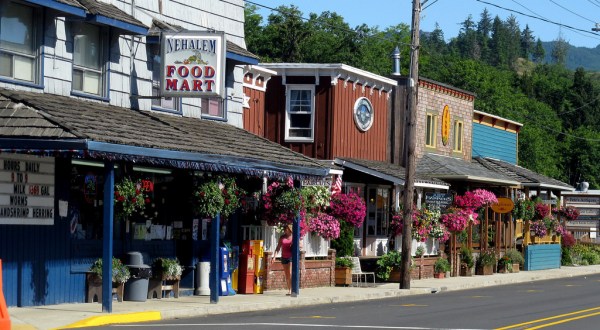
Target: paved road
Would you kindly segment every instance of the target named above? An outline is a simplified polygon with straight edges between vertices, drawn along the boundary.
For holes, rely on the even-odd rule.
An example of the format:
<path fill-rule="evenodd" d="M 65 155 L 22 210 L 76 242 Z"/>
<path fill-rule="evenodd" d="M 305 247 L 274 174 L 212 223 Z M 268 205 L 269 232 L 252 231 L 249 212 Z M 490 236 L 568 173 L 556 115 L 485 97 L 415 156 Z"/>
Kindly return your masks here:
<path fill-rule="evenodd" d="M 425 295 L 375 300 L 357 303 L 332 304 L 264 312 L 242 313 L 196 318 L 162 321 L 156 323 L 116 326 L 111 327 L 132 327 L 144 329 L 237 329 L 319 329 L 323 328 L 342 329 L 524 329 L 600 329 L 600 274 L 595 275 L 483 288 L 479 289 L 439 293 L 434 295 Z"/>

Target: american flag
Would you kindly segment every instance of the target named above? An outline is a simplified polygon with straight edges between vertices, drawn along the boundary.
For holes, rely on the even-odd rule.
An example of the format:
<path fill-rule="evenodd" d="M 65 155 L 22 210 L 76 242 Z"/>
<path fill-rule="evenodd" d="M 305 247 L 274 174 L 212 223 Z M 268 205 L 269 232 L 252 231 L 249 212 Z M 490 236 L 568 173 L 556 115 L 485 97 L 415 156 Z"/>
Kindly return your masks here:
<path fill-rule="evenodd" d="M 343 192 L 342 191 L 342 180 L 341 175 L 336 175 L 336 177 L 333 184 L 332 185 L 331 189 L 332 195 Z"/>

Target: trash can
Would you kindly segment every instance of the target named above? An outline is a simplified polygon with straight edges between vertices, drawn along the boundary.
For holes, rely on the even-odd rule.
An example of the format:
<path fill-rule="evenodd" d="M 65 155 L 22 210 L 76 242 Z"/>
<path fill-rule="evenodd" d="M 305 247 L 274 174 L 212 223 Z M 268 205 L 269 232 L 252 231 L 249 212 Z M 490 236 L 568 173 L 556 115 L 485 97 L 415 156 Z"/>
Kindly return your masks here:
<path fill-rule="evenodd" d="M 148 294 L 149 279 L 151 276 L 151 267 L 143 263 L 143 258 L 141 252 L 128 252 L 125 265 L 128 267 L 132 277 L 125 283 L 123 300 L 127 301 L 132 301 L 145 302 Z"/>

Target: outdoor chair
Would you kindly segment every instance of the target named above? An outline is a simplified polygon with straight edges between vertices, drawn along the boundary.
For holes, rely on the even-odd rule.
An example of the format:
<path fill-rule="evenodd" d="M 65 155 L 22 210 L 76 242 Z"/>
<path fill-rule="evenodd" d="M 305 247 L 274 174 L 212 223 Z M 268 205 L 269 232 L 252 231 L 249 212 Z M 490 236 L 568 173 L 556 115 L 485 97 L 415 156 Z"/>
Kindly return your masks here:
<path fill-rule="evenodd" d="M 369 284 L 368 277 L 372 275 L 373 283 L 373 287 L 375 284 L 375 273 L 373 272 L 363 272 L 361 268 L 360 261 L 358 257 L 352 257 L 351 259 L 353 264 L 352 271 L 351 276 L 352 274 L 352 284 L 356 283 L 358 287 L 359 286 L 362 286 L 363 282 L 365 285 Z"/>

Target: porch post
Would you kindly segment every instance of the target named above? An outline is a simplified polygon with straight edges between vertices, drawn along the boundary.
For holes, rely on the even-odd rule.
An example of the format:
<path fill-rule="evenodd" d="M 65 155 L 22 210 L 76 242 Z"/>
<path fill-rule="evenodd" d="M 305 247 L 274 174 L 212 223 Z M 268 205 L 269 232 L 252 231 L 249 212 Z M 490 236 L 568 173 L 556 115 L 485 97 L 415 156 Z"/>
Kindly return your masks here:
<path fill-rule="evenodd" d="M 293 223 L 293 228 L 292 233 L 293 237 L 292 252 L 292 270 L 291 289 L 291 293 L 292 297 L 297 297 L 299 294 L 299 284 L 300 280 L 299 265 L 299 257 L 300 235 L 300 217 L 299 213 L 298 213 L 294 222 Z"/>
<path fill-rule="evenodd" d="M 210 291 L 210 303 L 214 304 L 218 303 L 219 299 L 220 271 L 220 252 L 219 248 L 220 244 L 220 214 L 217 214 L 215 218 L 212 219 L 210 237 L 210 252 L 211 250 L 210 267 L 209 283 Z"/>
<path fill-rule="evenodd" d="M 107 160 L 104 164 L 104 175 L 105 179 L 104 183 L 103 210 L 103 252 L 102 256 L 103 262 L 102 275 L 102 311 L 108 313 L 112 313 L 112 275 L 113 239 L 114 195 L 114 163 Z"/>

